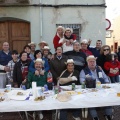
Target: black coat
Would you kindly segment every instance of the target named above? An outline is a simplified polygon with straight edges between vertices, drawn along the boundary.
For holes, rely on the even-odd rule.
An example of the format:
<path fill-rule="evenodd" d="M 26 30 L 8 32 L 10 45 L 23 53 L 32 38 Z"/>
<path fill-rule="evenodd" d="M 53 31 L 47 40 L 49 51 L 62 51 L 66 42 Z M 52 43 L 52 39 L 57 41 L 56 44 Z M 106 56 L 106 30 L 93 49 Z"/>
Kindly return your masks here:
<path fill-rule="evenodd" d="M 63 54 L 69 57 L 67 58 L 69 59 L 73 59 L 74 61 L 76 71 L 77 70 L 80 72 L 86 65 L 87 64 L 86 61 L 86 57 L 85 53 L 81 52 L 82 51 L 76 52 L 74 49 L 73 51 L 69 51 Z"/>
<path fill-rule="evenodd" d="M 57 79 L 60 75 L 62 72 L 63 71 L 66 69 L 66 65 L 65 62 L 67 62 L 67 57 L 63 55 L 61 59 L 60 60 L 55 56 L 54 60 L 51 60 L 50 63 L 50 69 L 52 73 L 53 77 L 53 80 L 56 86 L 57 83 Z"/>
<path fill-rule="evenodd" d="M 15 64 L 13 72 L 13 80 L 14 84 L 18 84 L 18 86 L 19 88 L 22 83 L 22 70 L 21 69 L 22 65 L 22 61 L 21 60 Z M 31 61 L 27 61 L 23 63 L 24 65 L 25 66 L 29 66 L 30 62 Z"/>
<path fill-rule="evenodd" d="M 106 61 L 106 56 L 105 55 L 101 55 L 97 58 L 97 62 L 96 60 L 98 66 L 100 66 L 106 74 L 109 72 L 104 69 L 104 65 Z"/>

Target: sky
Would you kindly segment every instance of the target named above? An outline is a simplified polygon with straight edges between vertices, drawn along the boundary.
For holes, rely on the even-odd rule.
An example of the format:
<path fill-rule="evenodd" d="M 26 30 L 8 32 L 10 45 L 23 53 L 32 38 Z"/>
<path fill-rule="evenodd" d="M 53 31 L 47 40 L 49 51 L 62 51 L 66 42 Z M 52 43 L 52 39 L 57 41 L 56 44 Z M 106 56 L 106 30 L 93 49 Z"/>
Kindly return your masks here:
<path fill-rule="evenodd" d="M 106 18 L 110 20 L 111 22 L 115 17 L 120 15 L 120 0 L 106 0 L 106 7 L 107 5 L 106 12 Z"/>

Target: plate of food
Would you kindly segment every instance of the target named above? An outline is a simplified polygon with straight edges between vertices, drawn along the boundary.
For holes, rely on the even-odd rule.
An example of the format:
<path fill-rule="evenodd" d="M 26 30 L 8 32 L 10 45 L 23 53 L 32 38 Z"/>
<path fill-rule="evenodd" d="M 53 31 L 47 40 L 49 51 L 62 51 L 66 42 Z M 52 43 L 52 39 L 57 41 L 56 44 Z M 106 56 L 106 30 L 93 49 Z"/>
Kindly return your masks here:
<path fill-rule="evenodd" d="M 66 94 L 71 95 L 76 95 L 78 93 L 75 91 L 65 91 Z"/>
<path fill-rule="evenodd" d="M 111 87 L 107 85 L 103 85 L 102 88 L 107 89 L 111 88 Z"/>
<path fill-rule="evenodd" d="M 1 97 L 5 95 L 5 92 L 0 92 L 0 97 Z"/>
<path fill-rule="evenodd" d="M 27 91 L 21 90 L 13 90 L 8 93 L 7 94 L 9 99 L 16 100 L 26 100 L 27 97 L 29 97 L 29 91 L 25 90 Z"/>
<path fill-rule="evenodd" d="M 71 99 L 71 95 L 64 93 L 60 94 L 58 94 L 56 98 L 58 101 L 62 102 L 66 102 L 70 100 Z"/>

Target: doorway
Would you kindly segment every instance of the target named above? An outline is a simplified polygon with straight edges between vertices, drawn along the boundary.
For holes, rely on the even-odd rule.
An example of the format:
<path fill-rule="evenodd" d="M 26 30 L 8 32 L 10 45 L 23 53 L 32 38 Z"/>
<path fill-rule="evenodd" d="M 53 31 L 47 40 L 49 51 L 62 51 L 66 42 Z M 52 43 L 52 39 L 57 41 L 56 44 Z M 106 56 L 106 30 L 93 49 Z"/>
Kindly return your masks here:
<path fill-rule="evenodd" d="M 0 21 L 0 49 L 1 51 L 3 42 L 8 42 L 10 45 L 10 50 L 18 50 L 19 54 L 23 49 L 23 47 L 31 41 L 30 34 L 30 23 L 25 21 L 8 20 L 7 20 L 3 21 Z"/>

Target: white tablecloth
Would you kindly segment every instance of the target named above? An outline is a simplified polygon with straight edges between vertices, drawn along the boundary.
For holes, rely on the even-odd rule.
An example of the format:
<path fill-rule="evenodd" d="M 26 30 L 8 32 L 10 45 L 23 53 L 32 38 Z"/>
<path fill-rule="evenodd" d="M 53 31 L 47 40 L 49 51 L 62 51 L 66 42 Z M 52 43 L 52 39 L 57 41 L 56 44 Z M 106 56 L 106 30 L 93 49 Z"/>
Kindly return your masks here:
<path fill-rule="evenodd" d="M 102 89 L 97 92 L 86 92 L 83 94 L 81 94 L 73 95 L 71 100 L 67 102 L 60 102 L 53 96 L 46 97 L 46 99 L 45 100 L 36 102 L 37 101 L 31 100 L 20 101 L 14 100 L 6 100 L 2 102 L 0 102 L 0 112 L 5 112 L 22 111 L 29 111 L 46 110 L 60 109 L 73 108 L 87 108 L 94 107 L 109 106 L 120 105 L 120 97 L 117 97 L 117 93 L 120 92 L 120 84 L 110 84 L 111 88 L 107 89 Z M 78 91 L 83 91 L 83 90 L 78 88 L 80 88 L 78 85 L 77 90 Z"/>

